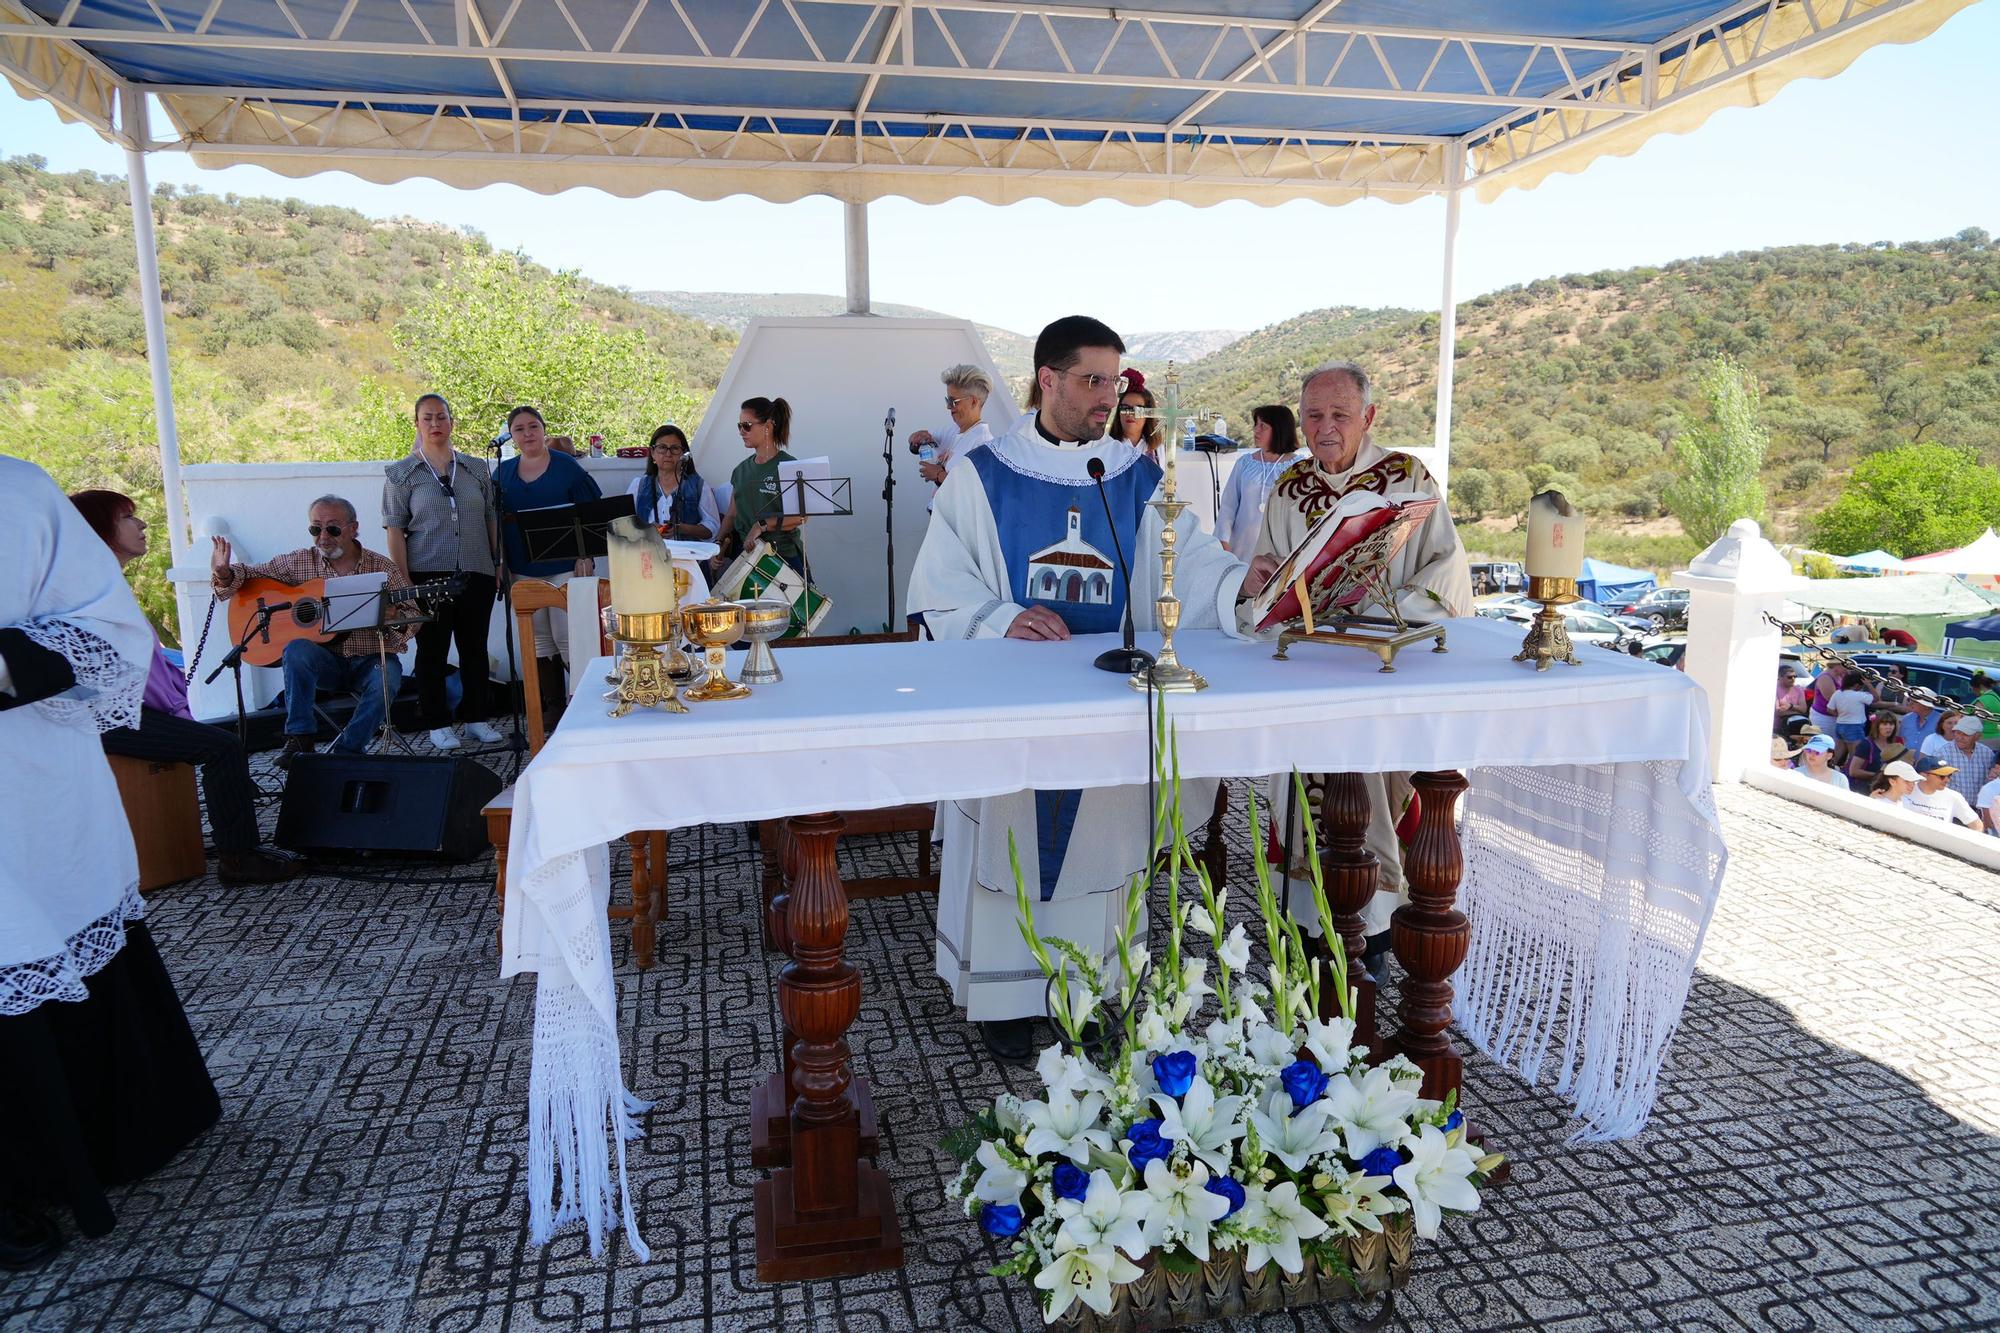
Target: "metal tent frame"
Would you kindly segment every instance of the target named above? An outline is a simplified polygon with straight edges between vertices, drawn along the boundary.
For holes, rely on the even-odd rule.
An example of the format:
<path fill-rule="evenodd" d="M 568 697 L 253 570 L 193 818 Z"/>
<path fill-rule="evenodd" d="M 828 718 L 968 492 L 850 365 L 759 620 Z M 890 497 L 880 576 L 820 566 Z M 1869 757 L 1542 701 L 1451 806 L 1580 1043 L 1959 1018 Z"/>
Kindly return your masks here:
<path fill-rule="evenodd" d="M 1923 37 L 1972 0 L 1224 0 L 1152 0 L 1145 9 L 1005 0 L 0 0 L 0 75 L 126 148 L 173 555 L 188 547 L 145 166 L 150 151 L 187 151 L 200 166 L 253 163 L 293 177 L 336 168 L 382 183 L 423 175 L 466 188 L 505 181 L 548 193 L 584 184 L 629 196 L 666 188 L 701 199 L 746 192 L 776 202 L 825 193 L 847 202 L 849 309 L 867 310 L 866 201 L 877 198 L 1158 202 L 1445 199 L 1434 471 L 1447 471 L 1455 345 L 1455 249 L 1465 189 L 1486 199 L 1697 124 L 1722 106 L 1759 103 L 1792 78 L 1835 74 L 1872 45 Z M 172 123 L 174 138 L 152 137 L 150 102 Z"/>

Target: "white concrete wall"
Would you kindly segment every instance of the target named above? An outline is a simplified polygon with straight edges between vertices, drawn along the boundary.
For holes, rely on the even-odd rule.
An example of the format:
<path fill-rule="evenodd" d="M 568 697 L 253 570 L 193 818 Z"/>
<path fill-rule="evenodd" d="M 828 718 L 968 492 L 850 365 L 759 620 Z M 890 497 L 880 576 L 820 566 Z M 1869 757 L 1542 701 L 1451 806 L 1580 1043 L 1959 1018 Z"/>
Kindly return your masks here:
<path fill-rule="evenodd" d="M 820 634 L 882 630 L 889 614 L 882 448 L 884 416 L 892 406 L 898 414 L 892 457 L 895 479 L 895 629 L 901 629 L 910 570 L 924 535 L 932 487 L 922 479 L 905 441 L 912 430 L 937 429 L 949 421 L 939 374 L 953 364 L 970 363 L 983 367 L 996 383 L 983 417 L 995 435 L 1009 429 L 1019 411 L 974 327 L 967 321 L 842 317 L 751 320 L 693 443 L 697 468 L 710 484 L 727 483 L 731 472 L 748 454 L 736 429 L 739 404 L 750 397 L 785 397 L 794 412 L 788 452 L 799 458 L 827 456 L 834 476 L 851 478 L 853 516 L 813 518 L 804 530 L 813 581 L 834 603 Z"/>
<path fill-rule="evenodd" d="M 188 564 L 174 568 L 183 649 L 192 657 L 210 606 L 208 563 L 211 532 L 222 531 L 231 539 L 235 561 L 253 564 L 311 543 L 306 527 L 310 501 L 327 493 L 350 499 L 358 511 L 362 545 L 381 553 L 386 549 L 380 514 L 384 460 L 356 462 L 193 465 L 182 474 L 196 538 Z M 199 674 L 190 688 L 191 707 L 196 717 L 210 719 L 234 715 L 234 692 L 227 674 L 208 687 L 201 680 L 229 648 L 226 612 L 218 606 Z M 645 465 L 636 459 L 580 459 L 606 494 L 622 493 Z M 245 702 L 253 709 L 271 701 L 282 686 L 277 669 L 245 668 Z M 488 638 L 493 678 L 506 679 L 503 615 L 495 614 Z"/>

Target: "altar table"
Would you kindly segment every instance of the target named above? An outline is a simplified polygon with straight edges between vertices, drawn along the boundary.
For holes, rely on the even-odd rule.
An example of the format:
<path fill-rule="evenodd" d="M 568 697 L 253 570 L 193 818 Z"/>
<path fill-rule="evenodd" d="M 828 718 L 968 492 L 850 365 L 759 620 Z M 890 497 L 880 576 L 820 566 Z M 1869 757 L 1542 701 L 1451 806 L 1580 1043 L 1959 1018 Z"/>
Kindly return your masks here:
<path fill-rule="evenodd" d="M 625 1149 L 643 1105 L 621 1085 L 608 923 L 608 843 L 634 831 L 798 816 L 802 868 L 786 906 L 792 958 L 779 985 L 792 1051 L 792 1165 L 758 1186 L 760 1274 L 771 1277 L 825 1276 L 900 1263 L 894 1201 L 880 1172 L 857 1161 L 858 1120 L 844 1033 L 858 1010 L 861 979 L 841 955 L 847 909 L 831 857 L 842 810 L 1148 780 L 1148 697 L 1090 665 L 1106 635 L 1055 644 L 1009 640 L 863 645 L 781 656 L 785 680 L 746 699 L 610 719 L 582 694 L 516 785 L 503 926 L 503 976 L 539 971 L 528 1124 L 531 1239 L 581 1218 L 596 1253 L 620 1212 L 635 1252 L 647 1253 L 624 1185 Z M 1397 948 L 1435 943 L 1436 978 L 1406 988 L 1403 1013 L 1413 1058 L 1455 1061 L 1442 1032 L 1447 1008 L 1478 1048 L 1535 1082 L 1546 1075 L 1577 1104 L 1579 1140 L 1627 1137 L 1644 1124 L 1727 860 L 1709 794 L 1705 698 L 1685 675 L 1618 654 L 1585 648 L 1582 665 L 1539 672 L 1512 660 L 1520 628 L 1472 617 L 1449 623 L 1449 653 L 1405 649 L 1388 675 L 1364 652 L 1297 644 L 1278 662 L 1272 644 L 1183 631 L 1176 645 L 1212 688 L 1164 697 L 1183 777 L 1414 771 L 1427 807 L 1409 863 L 1414 917 L 1397 925 Z M 1360 854 L 1353 812 L 1327 804 L 1339 856 Z M 1471 770 L 1461 838 L 1451 827 L 1460 769 Z M 1468 934 L 1451 901 L 1462 859 Z"/>

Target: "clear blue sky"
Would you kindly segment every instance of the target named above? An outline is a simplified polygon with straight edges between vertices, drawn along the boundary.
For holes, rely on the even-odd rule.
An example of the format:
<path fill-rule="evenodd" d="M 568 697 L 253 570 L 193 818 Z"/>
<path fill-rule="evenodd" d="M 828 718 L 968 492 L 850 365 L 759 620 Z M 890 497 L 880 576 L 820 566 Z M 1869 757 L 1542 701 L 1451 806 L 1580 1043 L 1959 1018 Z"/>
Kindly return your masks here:
<path fill-rule="evenodd" d="M 1767 106 L 1721 112 L 1691 135 L 1655 139 L 1639 152 L 1464 211 L 1459 255 L 1460 298 L 1539 277 L 1777 244 L 1938 238 L 1975 225 L 2000 234 L 2000 177 L 1992 135 L 2000 116 L 2000 4 L 1973 5 L 1919 45 L 1875 48 L 1835 80 L 1794 82 Z M 1253 207 L 991 205 L 961 201 L 934 207 L 887 199 L 870 206 L 874 298 L 923 306 L 1030 333 L 1055 315 L 1087 309 L 1126 331 L 1255 327 L 1335 303 L 1436 308 L 1443 204 Z M 222 192 L 287 196 L 478 227 L 496 244 L 615 285 L 637 288 L 840 292 L 844 286 L 840 207 L 826 198 L 779 206 L 741 198 L 705 204 L 665 193 L 634 201 L 579 189 L 551 198 L 504 185 L 468 192 L 421 180 L 381 187 L 335 172 L 295 181 L 250 167 L 201 172 L 179 153 L 152 157 L 152 177 Z M 83 126 L 64 125 L 45 104 L 0 94 L 0 152 L 44 154 L 56 169 L 124 173 L 123 154 Z"/>

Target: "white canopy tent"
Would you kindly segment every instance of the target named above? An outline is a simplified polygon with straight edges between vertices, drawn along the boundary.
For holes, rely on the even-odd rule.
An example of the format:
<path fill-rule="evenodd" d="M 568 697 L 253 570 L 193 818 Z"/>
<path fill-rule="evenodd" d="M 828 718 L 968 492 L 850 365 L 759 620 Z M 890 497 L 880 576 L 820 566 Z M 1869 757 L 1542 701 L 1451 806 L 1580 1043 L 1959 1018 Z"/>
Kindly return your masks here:
<path fill-rule="evenodd" d="M 1931 555 L 1909 558 L 1903 567 L 1913 573 L 1941 574 L 1990 577 L 2000 575 L 2000 536 L 1990 526 L 1978 539 L 1964 547 Z"/>
<path fill-rule="evenodd" d="M 1832 76 L 1872 45 L 1923 38 L 1972 0 L 1152 0 L 1145 8 L 1002 0 L 151 0 L 0 0 L 0 70 L 23 95 L 41 97 L 127 149 L 172 550 L 178 563 L 188 546 L 144 154 L 185 150 L 201 165 L 256 164 L 294 177 L 337 168 L 380 183 L 422 175 L 467 188 L 505 181 L 547 193 L 585 184 L 626 196 L 664 189 L 706 199 L 744 192 L 778 202 L 823 193 L 847 201 L 849 309 L 867 311 L 866 201 L 876 198 L 1161 202 L 1446 198 L 1434 470 L 1447 466 L 1455 334 L 1453 262 L 1461 196 L 1470 187 L 1484 200 L 1697 125 L 1723 106 L 1760 104 L 1793 78 Z M 160 107 L 174 137 L 154 138 L 149 107 Z"/>

